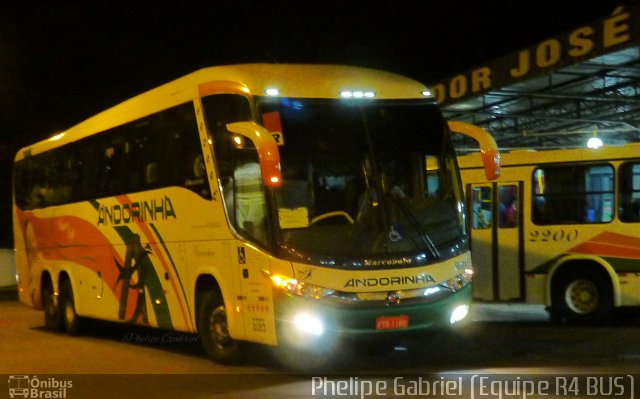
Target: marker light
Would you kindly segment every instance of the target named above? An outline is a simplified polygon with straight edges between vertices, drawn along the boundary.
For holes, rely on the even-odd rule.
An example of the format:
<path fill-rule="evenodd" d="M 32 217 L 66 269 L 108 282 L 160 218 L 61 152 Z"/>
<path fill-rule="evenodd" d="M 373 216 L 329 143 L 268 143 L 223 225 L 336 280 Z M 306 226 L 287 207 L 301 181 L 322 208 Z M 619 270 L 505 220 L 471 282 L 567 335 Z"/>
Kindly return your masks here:
<path fill-rule="evenodd" d="M 462 320 L 468 315 L 469 311 L 469 306 L 467 305 L 461 305 L 457 307 L 456 307 L 453 311 L 450 318 L 450 324 L 454 324 Z"/>
<path fill-rule="evenodd" d="M 279 94 L 279 90 L 276 88 L 268 88 L 265 90 L 265 94 L 269 96 L 278 96 Z"/>
<path fill-rule="evenodd" d="M 55 141 L 59 140 L 65 136 L 65 133 L 63 132 L 56 134 L 50 138 L 50 141 Z"/>
<path fill-rule="evenodd" d="M 340 92 L 340 96 L 343 98 L 374 98 L 375 96 L 375 92 L 371 91 L 367 91 L 357 90 L 354 91 L 350 90 L 344 90 Z"/>
<path fill-rule="evenodd" d="M 275 285 L 282 288 L 291 289 L 289 288 L 294 287 L 298 284 L 297 280 L 278 275 L 269 275 L 270 278 L 274 284 Z"/>
<path fill-rule="evenodd" d="M 431 97 L 432 95 L 432 94 L 429 89 L 426 89 L 421 92 L 421 94 L 425 97 Z"/>
<path fill-rule="evenodd" d="M 269 278 L 270 278 L 274 285 L 286 290 L 290 294 L 313 299 L 320 299 L 334 294 L 334 290 L 299 281 L 295 279 L 275 274 L 271 274 L 263 269 L 263 274 Z"/>

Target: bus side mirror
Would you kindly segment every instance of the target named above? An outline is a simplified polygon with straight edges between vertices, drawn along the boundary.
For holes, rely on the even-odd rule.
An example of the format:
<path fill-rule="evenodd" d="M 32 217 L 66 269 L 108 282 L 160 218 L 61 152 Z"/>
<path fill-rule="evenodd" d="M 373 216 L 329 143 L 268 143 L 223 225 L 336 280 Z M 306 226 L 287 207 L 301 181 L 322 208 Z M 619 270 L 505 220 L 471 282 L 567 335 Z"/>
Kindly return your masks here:
<path fill-rule="evenodd" d="M 270 132 L 263 127 L 253 122 L 235 122 L 226 125 L 227 129 L 231 132 L 245 137 L 252 141 L 256 148 L 258 155 L 263 182 L 265 186 L 274 187 L 280 187 L 282 184 L 282 176 L 280 166 L 280 156 L 277 144 Z"/>
<path fill-rule="evenodd" d="M 500 154 L 496 143 L 492 136 L 488 132 L 477 126 L 468 123 L 456 121 L 449 121 L 448 124 L 450 131 L 468 136 L 476 140 L 479 144 L 486 177 L 489 180 L 496 180 L 500 175 Z"/>

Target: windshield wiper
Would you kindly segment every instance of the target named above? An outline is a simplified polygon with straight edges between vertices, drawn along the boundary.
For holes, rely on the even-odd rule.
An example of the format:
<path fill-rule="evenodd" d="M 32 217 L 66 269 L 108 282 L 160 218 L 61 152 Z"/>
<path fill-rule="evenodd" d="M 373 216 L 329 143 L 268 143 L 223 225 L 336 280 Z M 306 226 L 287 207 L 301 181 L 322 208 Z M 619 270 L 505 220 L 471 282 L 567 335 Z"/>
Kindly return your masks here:
<path fill-rule="evenodd" d="M 418 232 L 423 242 L 433 257 L 435 259 L 439 259 L 441 256 L 435 244 L 431 238 L 428 234 L 423 228 L 417 218 L 415 213 L 411 207 L 406 204 L 407 199 L 401 196 L 396 193 L 391 193 L 392 197 L 394 198 L 397 205 L 406 218 L 410 223 Z"/>

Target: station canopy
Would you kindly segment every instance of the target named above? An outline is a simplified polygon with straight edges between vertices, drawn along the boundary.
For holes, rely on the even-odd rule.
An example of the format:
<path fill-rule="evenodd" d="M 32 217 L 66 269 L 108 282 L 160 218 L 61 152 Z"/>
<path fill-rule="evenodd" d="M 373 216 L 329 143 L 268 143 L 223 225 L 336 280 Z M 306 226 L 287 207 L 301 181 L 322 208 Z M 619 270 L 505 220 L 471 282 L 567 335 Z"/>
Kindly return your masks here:
<path fill-rule="evenodd" d="M 431 91 L 441 105 L 446 119 L 474 123 L 492 133 L 501 150 L 518 149 L 573 148 L 585 147 L 589 138 L 597 136 L 608 146 L 640 141 L 640 2 L 629 6 L 615 8 L 611 14 L 591 23 L 585 24 L 563 34 L 543 40 L 531 46 L 499 58 L 465 72 L 429 85 Z M 477 147 L 462 136 L 454 135 L 454 143 L 460 152 L 470 151 Z"/>

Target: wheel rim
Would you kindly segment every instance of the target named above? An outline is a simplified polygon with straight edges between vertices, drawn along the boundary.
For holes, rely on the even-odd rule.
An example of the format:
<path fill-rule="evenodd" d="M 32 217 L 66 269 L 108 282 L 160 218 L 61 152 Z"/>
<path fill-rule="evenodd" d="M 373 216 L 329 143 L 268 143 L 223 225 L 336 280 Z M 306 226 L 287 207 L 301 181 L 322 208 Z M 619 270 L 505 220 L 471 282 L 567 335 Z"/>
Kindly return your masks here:
<path fill-rule="evenodd" d="M 53 290 L 49 290 L 45 293 L 44 298 L 45 302 L 44 306 L 45 310 L 46 313 L 51 316 L 55 316 L 56 315 L 58 310 L 57 307 L 56 298 L 54 293 Z"/>
<path fill-rule="evenodd" d="M 224 306 L 218 306 L 211 314 L 209 320 L 209 330 L 212 336 L 214 342 L 217 346 L 222 347 L 226 346 L 231 342 L 231 338 L 228 331 L 228 327 L 227 323 L 226 312 Z"/>
<path fill-rule="evenodd" d="M 565 300 L 569 308 L 574 312 L 580 314 L 586 314 L 594 312 L 597 308 L 599 303 L 599 293 L 598 289 L 594 283 L 588 280 L 575 280 L 568 285 L 565 294 Z"/>
<path fill-rule="evenodd" d="M 67 326 L 69 326 L 74 322 L 75 318 L 75 310 L 73 305 L 70 301 L 66 301 L 65 306 L 65 319 Z"/>

